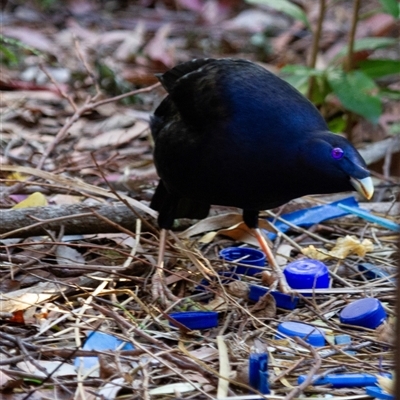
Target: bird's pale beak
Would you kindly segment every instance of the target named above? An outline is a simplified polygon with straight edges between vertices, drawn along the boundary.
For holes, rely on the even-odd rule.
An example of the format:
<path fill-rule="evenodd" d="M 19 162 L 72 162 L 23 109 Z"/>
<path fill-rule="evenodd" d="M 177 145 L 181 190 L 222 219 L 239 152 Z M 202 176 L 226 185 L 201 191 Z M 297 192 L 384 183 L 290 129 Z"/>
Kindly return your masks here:
<path fill-rule="evenodd" d="M 351 183 L 358 193 L 359 193 L 363 196 L 369 201 L 372 197 L 374 192 L 374 188 L 373 183 L 371 177 L 367 177 L 362 179 L 356 179 L 352 177 L 351 176 L 350 181 Z"/>

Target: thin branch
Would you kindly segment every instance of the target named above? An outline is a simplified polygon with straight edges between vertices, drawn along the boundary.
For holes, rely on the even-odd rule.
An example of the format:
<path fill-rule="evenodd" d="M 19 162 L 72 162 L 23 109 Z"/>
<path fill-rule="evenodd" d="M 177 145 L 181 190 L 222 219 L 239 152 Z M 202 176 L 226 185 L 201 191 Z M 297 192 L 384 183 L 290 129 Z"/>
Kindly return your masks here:
<path fill-rule="evenodd" d="M 346 63 L 345 67 L 346 71 L 351 71 L 353 68 L 353 57 L 354 47 L 355 37 L 357 26 L 358 20 L 358 16 L 360 5 L 360 0 L 354 0 L 353 7 L 353 12 L 352 16 L 351 29 L 349 34 L 348 45 L 348 50 Z"/>
<path fill-rule="evenodd" d="M 319 47 L 319 43 L 321 38 L 322 28 L 326 10 L 326 0 L 320 0 L 319 14 L 318 17 L 317 26 L 314 33 L 313 37 L 313 41 L 309 65 L 310 68 L 315 68 L 316 64 Z M 309 80 L 309 84 L 307 96 L 310 100 L 312 95 L 312 94 L 315 83 L 315 76 L 310 76 Z"/>

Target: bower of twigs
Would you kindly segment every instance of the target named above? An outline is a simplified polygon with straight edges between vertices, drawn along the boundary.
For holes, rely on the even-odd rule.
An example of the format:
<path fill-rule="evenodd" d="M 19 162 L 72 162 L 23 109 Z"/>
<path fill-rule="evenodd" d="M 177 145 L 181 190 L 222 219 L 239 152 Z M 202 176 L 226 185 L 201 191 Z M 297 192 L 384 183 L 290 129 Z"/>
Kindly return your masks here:
<path fill-rule="evenodd" d="M 340 237 L 354 236 L 357 241 L 369 240 L 373 247 L 362 256 L 354 254 L 326 259 L 333 285 L 324 293 L 301 298 L 301 306 L 291 311 L 278 308 L 270 294 L 255 303 L 248 299 L 249 284 L 267 284 L 264 275 L 242 276 L 240 281 L 218 280 L 215 273 L 229 270 L 230 265 L 219 258 L 218 251 L 227 246 L 256 246 L 254 238 L 243 236 L 242 226 L 231 230 L 238 240 L 221 233 L 206 243 L 201 241 L 206 233 L 233 227 L 240 219 L 240 210 L 214 207 L 211 216 L 193 227 L 196 221 L 179 221 L 174 232 L 169 235 L 166 253 L 165 280 L 177 298 L 165 305 L 152 299 L 151 279 L 155 271 L 159 241 L 156 214 L 148 206 L 158 179 L 152 161 L 152 143 L 148 123 L 152 111 L 165 94 L 155 81 L 150 68 L 143 76 L 136 70 L 135 80 L 140 74 L 142 88 L 118 97 L 104 96 L 97 86 L 90 53 L 76 40 L 71 42 L 71 59 L 64 62 L 74 65 L 85 78 L 73 93 L 56 79 L 46 63 L 41 64 L 47 84 L 39 90 L 23 87 L 2 93 L 1 110 L 5 117 L 2 124 L 0 262 L 0 398 L 5 399 L 257 399 L 331 398 L 344 400 L 369 398 L 363 388 L 338 388 L 311 385 L 315 375 L 324 376 L 330 373 L 353 372 L 377 374 L 394 371 L 394 319 L 397 234 L 381 226 L 350 215 L 326 221 L 307 229 L 294 226 L 271 244 L 282 266 L 304 257 L 302 251 L 312 245 L 323 252 L 331 251 Z M 382 303 L 389 318 L 376 329 L 356 328 L 339 323 L 339 312 L 353 301 L 367 297 L 378 298 Z M 325 347 L 314 347 L 299 339 L 276 339 L 277 327 L 283 320 L 304 322 L 324 330 L 326 338 Z M 218 311 L 218 327 L 195 331 L 171 326 L 169 312 L 212 310 Z M 250 390 L 248 374 L 249 354 L 262 352 L 269 354 L 269 381 L 272 394 L 265 396 Z M 397 179 L 377 174 L 386 184 L 371 203 L 360 203 L 360 207 L 398 223 L 400 207 L 394 196 L 387 194 Z M 296 210 L 328 203 L 349 195 L 317 196 L 296 200 L 281 208 L 261 215 L 263 220 Z M 92 331 L 109 334 L 132 346 L 128 349 L 101 350 L 83 348 L 85 341 Z M 371 263 L 387 274 L 383 278 L 367 279 L 358 269 L 359 263 Z M 99 365 L 91 370 L 76 367 L 83 358 L 97 356 Z M 34 192 L 40 199 L 21 208 L 12 208 Z M 342 345 L 335 344 L 335 336 L 348 334 L 352 342 Z M 207 292 L 196 290 L 204 278 L 210 281 Z M 137 102 L 133 105 L 122 104 L 120 100 L 127 99 Z M 381 384 L 390 392 L 392 383 L 388 381 Z M 308 376 L 303 384 L 298 383 L 299 375 Z M 390 171 L 390 161 L 387 157 L 385 171 Z"/>

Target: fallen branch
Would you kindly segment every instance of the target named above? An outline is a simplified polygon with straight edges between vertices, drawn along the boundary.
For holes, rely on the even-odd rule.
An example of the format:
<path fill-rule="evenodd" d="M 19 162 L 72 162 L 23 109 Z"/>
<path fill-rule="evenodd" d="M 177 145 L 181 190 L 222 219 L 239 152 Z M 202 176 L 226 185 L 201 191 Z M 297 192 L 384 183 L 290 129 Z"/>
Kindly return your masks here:
<path fill-rule="evenodd" d="M 110 233 L 120 232 L 125 229 L 135 232 L 136 217 L 128 207 L 122 203 L 114 203 L 112 204 L 102 204 L 90 206 L 80 204 L 61 206 L 37 207 L 20 209 L 0 210 L 0 238 L 23 238 L 31 236 L 37 236 L 46 234 L 46 230 L 59 231 L 63 225 L 65 234 L 87 234 Z M 145 215 L 138 210 L 137 212 L 142 216 Z"/>

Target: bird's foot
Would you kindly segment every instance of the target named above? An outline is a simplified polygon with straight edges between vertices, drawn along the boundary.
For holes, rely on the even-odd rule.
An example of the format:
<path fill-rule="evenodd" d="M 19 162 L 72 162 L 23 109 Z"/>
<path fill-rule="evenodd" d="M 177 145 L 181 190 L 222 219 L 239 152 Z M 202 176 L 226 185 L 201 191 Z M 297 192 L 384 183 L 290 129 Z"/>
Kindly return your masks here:
<path fill-rule="evenodd" d="M 172 302 L 176 302 L 180 299 L 171 293 L 170 289 L 166 285 L 164 277 L 158 270 L 153 276 L 152 281 L 152 286 L 151 290 L 153 301 L 158 303 L 164 306 L 169 306 Z"/>

